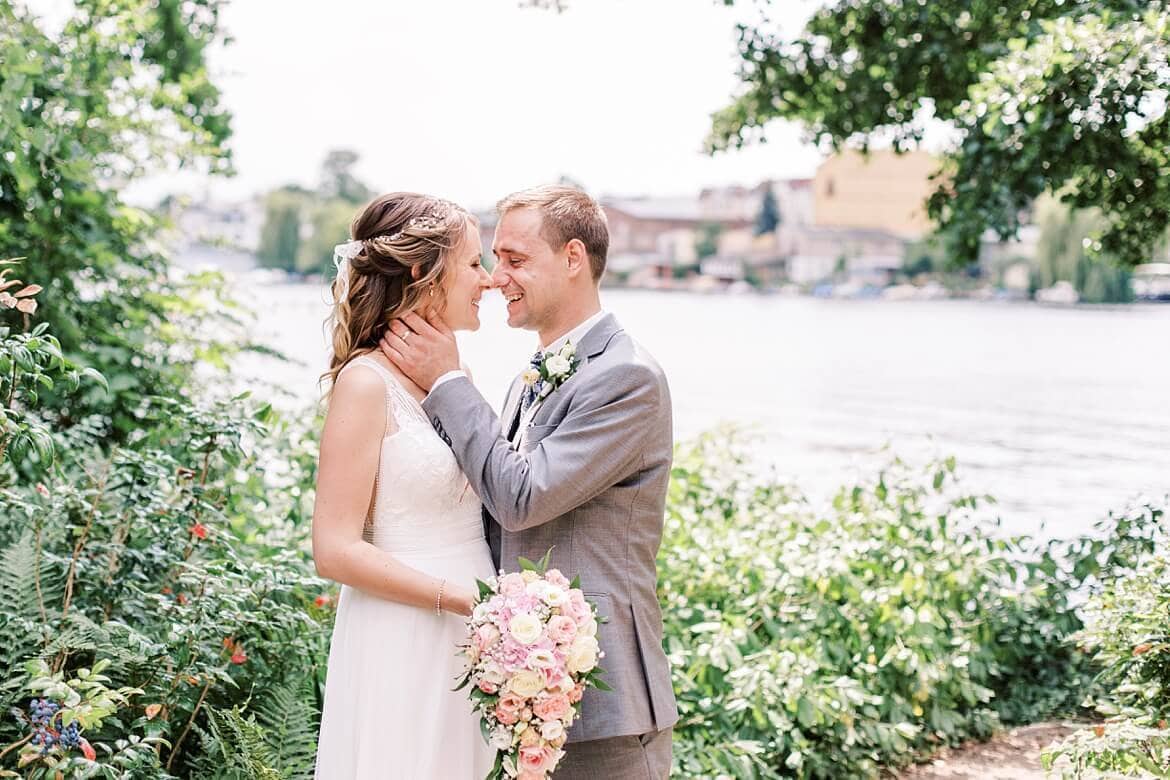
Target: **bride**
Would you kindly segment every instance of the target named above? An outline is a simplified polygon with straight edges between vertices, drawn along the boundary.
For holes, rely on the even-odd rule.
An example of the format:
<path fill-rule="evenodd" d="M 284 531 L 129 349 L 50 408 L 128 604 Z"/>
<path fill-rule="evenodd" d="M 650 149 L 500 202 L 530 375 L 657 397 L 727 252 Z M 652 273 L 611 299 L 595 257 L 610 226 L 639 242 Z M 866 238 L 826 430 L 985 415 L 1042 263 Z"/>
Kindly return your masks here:
<path fill-rule="evenodd" d="M 376 778 L 477 778 L 489 773 L 496 753 L 483 740 L 465 694 L 451 691 L 463 667 L 456 654 L 475 593 L 475 581 L 494 574 L 483 531 L 480 504 L 447 445 L 432 428 L 419 404 L 426 394 L 393 367 L 376 347 L 390 320 L 411 311 L 439 315 L 452 330 L 479 328 L 478 301 L 492 283 L 480 264 L 481 248 L 476 219 L 455 204 L 425 195 L 395 192 L 376 199 L 353 221 L 352 241 L 337 248 L 342 260 L 333 288 L 332 363 L 323 378 L 330 383 L 327 415 L 321 439 L 316 503 L 313 518 L 313 555 L 319 575 L 342 583 L 329 657 L 316 769 L 320 780 L 372 780 Z"/>

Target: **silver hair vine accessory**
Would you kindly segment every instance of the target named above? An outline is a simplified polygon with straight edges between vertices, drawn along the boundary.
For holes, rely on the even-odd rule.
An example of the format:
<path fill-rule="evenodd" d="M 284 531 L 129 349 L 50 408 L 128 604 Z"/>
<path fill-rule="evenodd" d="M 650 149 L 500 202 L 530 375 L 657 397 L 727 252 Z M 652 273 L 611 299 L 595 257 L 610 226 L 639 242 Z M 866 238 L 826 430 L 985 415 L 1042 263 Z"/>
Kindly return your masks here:
<path fill-rule="evenodd" d="M 337 272 L 336 276 L 340 286 L 336 297 L 338 301 L 346 300 L 348 294 L 350 279 L 350 262 L 364 251 L 364 240 L 352 240 L 335 246 L 333 252 L 333 261 Z"/>
<path fill-rule="evenodd" d="M 387 237 L 389 241 L 398 241 L 408 229 L 428 230 L 435 230 L 449 218 L 453 208 L 458 208 L 445 201 L 439 201 L 433 208 L 430 213 L 411 218 L 401 230 Z"/>

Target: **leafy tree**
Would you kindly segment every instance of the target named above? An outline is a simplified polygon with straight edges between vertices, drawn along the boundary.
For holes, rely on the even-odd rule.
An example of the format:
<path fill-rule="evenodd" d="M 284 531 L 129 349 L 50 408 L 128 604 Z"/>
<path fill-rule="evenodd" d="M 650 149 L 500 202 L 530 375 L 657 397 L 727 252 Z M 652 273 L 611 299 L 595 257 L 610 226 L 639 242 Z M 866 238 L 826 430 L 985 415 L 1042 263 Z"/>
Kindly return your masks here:
<path fill-rule="evenodd" d="M 773 190 L 770 184 L 766 188 L 757 217 L 754 231 L 757 236 L 773 232 L 777 229 L 781 221 L 781 216 Z"/>
<path fill-rule="evenodd" d="M 117 190 L 149 170 L 195 166 L 214 173 L 230 169 L 230 158 L 224 144 L 229 134 L 229 117 L 219 105 L 219 92 L 208 76 L 203 55 L 217 34 L 219 0 L 80 0 L 68 6 L 65 18 L 50 28 L 21 3 L 0 3 L 0 150 L 0 258 L 23 258 L 12 274 L 26 280 L 33 276 L 47 287 L 39 317 L 51 327 L 67 360 L 100 370 L 109 380 L 109 392 L 92 384 L 75 393 L 54 387 L 41 393 L 42 412 L 67 425 L 94 413 L 111 415 L 116 436 L 126 435 L 138 425 L 135 411 L 147 392 L 179 395 L 198 355 L 210 355 L 217 347 L 207 339 L 194 287 L 208 284 L 210 277 L 172 278 L 153 238 L 157 219 L 122 202 Z"/>
<path fill-rule="evenodd" d="M 319 273 L 328 274 L 332 271 L 333 253 L 334 246 L 349 239 L 349 228 L 357 209 L 352 203 L 344 200 L 330 200 L 314 204 L 309 217 L 310 232 L 302 242 L 296 257 L 295 269 L 302 273 Z"/>
<path fill-rule="evenodd" d="M 1128 0 L 945 0 L 913 3 L 888 0 L 839 0 L 815 12 L 800 37 L 787 41 L 766 22 L 739 26 L 742 89 L 732 103 L 714 116 L 708 144 L 711 151 L 739 146 L 762 137 L 766 124 L 777 117 L 802 121 L 815 141 L 834 147 L 889 141 L 897 151 L 916 147 L 932 117 L 948 122 L 962 139 L 938 177 L 938 188 L 929 201 L 929 213 L 952 238 L 956 260 L 975 260 L 981 235 L 989 227 L 1005 238 L 1015 235 L 1023 210 L 1043 192 L 1057 192 L 1073 208 L 1098 208 L 1102 217 L 1100 250 L 1126 264 L 1144 263 L 1170 221 L 1170 121 L 1166 115 L 1165 89 L 1169 86 L 1170 16 L 1163 3 Z"/>
<path fill-rule="evenodd" d="M 1042 198 L 1037 203 L 1036 216 L 1041 232 L 1037 247 L 1034 286 L 1038 288 L 1050 286 L 1058 281 L 1068 281 L 1075 287 L 1084 301 L 1093 303 L 1124 302 L 1132 299 L 1129 272 L 1109 263 L 1093 250 L 1093 236 L 1104 222 L 1098 211 L 1085 209 L 1075 210 L 1051 198 Z"/>
<path fill-rule="evenodd" d="M 695 241 L 695 249 L 697 258 L 701 260 L 714 255 L 718 252 L 718 243 L 720 235 L 722 234 L 723 228 L 719 223 L 705 223 L 699 226 L 698 234 Z"/>
<path fill-rule="evenodd" d="M 299 187 L 287 186 L 269 193 L 265 200 L 265 216 L 257 252 L 261 265 L 293 271 L 301 243 L 301 224 L 309 194 Z"/>
<path fill-rule="evenodd" d="M 352 204 L 360 204 L 371 199 L 373 192 L 351 172 L 361 156 L 357 152 L 346 149 L 334 149 L 328 153 L 322 165 L 321 182 L 318 192 L 325 199 L 339 199 Z"/>
<path fill-rule="evenodd" d="M 332 260 L 333 246 L 348 239 L 348 228 L 358 208 L 372 197 L 373 191 L 350 172 L 359 158 L 356 152 L 348 150 L 331 150 L 322 163 L 319 189 L 313 192 L 294 185 L 287 185 L 269 194 L 266 201 L 266 211 L 258 253 L 261 263 L 266 266 L 304 273 L 328 273 Z"/>

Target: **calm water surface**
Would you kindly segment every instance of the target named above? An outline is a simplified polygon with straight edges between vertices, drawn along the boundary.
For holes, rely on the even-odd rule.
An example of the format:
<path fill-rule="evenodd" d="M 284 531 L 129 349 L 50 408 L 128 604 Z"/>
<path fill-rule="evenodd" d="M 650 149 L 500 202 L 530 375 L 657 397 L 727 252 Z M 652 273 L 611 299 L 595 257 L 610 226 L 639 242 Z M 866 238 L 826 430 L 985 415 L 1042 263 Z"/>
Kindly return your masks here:
<path fill-rule="evenodd" d="M 697 295 L 618 290 L 604 292 L 604 306 L 660 360 L 673 389 L 676 438 L 685 438 L 730 421 L 758 431 L 760 457 L 816 497 L 858 476 L 868 476 L 894 452 L 916 464 L 936 455 L 955 455 L 968 490 L 995 495 L 1006 528 L 1061 537 L 1087 529 L 1094 520 L 1141 494 L 1160 496 L 1170 488 L 1170 306 L 1047 308 L 1035 305 L 962 302 L 864 302 L 744 296 Z M 317 397 L 316 381 L 327 352 L 321 324 L 327 313 L 323 289 L 313 285 L 265 282 L 262 276 L 244 272 L 238 284 L 258 312 L 255 337 L 301 361 L 299 365 L 255 364 L 290 394 L 282 403 L 300 408 Z M 480 388 L 498 410 L 509 383 L 537 346 L 534 334 L 507 329 L 502 298 L 492 292 L 483 301 L 481 331 L 460 335 L 461 350 Z"/>

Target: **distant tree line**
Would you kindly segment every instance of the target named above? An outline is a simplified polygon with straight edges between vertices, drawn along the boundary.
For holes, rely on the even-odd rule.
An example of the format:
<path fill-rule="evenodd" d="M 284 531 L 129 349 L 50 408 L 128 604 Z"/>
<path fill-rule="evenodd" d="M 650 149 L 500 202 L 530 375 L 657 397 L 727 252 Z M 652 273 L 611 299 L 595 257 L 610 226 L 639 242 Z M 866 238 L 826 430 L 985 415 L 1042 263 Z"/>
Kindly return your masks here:
<path fill-rule="evenodd" d="M 333 247 L 349 238 L 349 226 L 358 208 L 373 196 L 373 191 L 352 173 L 360 155 L 350 150 L 331 150 L 323 161 L 319 185 L 314 191 L 297 185 L 287 185 L 269 193 L 265 200 L 265 213 L 257 255 L 262 266 L 307 274 L 328 272 L 332 261 Z"/>

